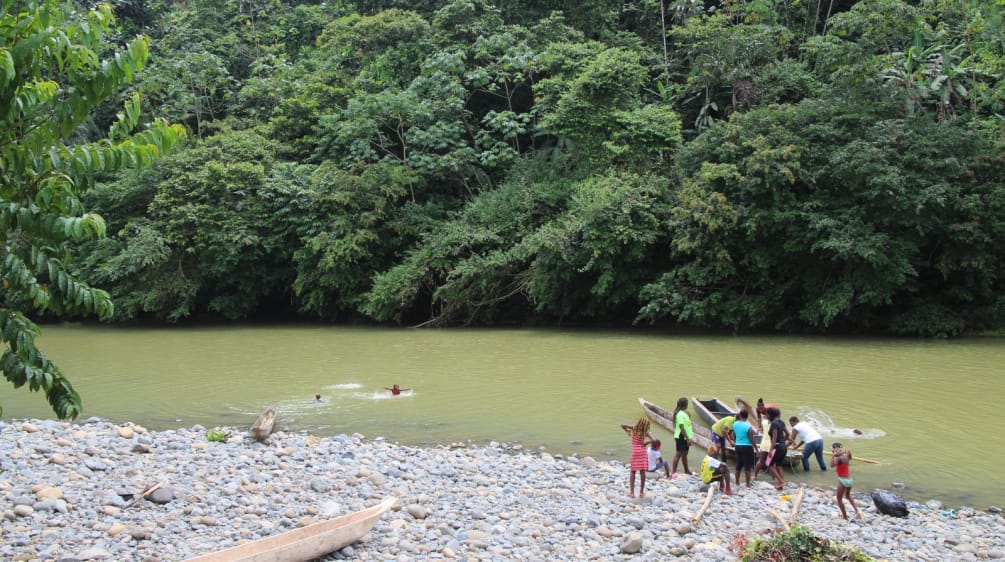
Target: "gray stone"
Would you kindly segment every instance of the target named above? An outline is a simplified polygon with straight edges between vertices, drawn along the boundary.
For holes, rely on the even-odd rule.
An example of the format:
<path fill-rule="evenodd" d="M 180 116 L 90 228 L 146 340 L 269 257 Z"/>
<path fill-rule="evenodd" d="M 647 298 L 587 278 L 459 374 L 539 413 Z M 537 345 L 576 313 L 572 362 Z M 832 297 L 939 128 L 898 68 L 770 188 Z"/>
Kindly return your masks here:
<path fill-rule="evenodd" d="M 416 519 L 422 520 L 427 518 L 429 513 L 427 509 L 421 505 L 411 504 L 406 509 L 409 514 Z"/>
<path fill-rule="evenodd" d="M 331 490 L 332 486 L 329 480 L 321 478 L 313 478 L 310 482 L 310 488 L 314 491 L 318 493 L 325 493 Z"/>
<path fill-rule="evenodd" d="M 84 459 L 84 464 L 89 470 L 102 472 L 108 470 L 108 465 L 102 460 L 88 457 Z"/>
<path fill-rule="evenodd" d="M 146 540 L 150 539 L 152 535 L 148 529 L 141 527 L 134 527 L 129 530 L 129 535 L 135 540 Z"/>
<path fill-rule="evenodd" d="M 104 548 L 94 547 L 83 551 L 76 555 L 76 558 L 83 560 L 105 560 L 113 557 L 113 554 Z"/>
<path fill-rule="evenodd" d="M 170 502 L 174 499 L 175 495 L 174 489 L 169 485 L 164 485 L 150 492 L 145 498 L 149 501 L 158 504 L 165 504 Z"/>
<path fill-rule="evenodd" d="M 627 554 L 635 554 L 641 551 L 643 545 L 644 535 L 640 532 L 634 531 L 627 534 L 621 542 L 620 547 L 621 552 Z"/>

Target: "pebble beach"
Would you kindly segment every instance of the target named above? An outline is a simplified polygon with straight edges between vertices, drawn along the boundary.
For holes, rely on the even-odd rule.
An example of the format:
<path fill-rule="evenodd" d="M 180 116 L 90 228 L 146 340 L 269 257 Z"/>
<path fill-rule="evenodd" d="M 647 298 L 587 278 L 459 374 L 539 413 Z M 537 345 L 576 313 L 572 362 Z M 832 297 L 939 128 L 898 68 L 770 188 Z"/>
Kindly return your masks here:
<path fill-rule="evenodd" d="M 773 534 L 790 524 L 806 526 L 816 535 L 859 550 L 879 560 L 1005 560 L 1005 520 L 998 509 L 947 508 L 937 501 L 908 502 L 909 515 L 902 519 L 879 514 L 865 490 L 854 490 L 864 517 L 841 520 L 832 488 L 812 488 L 790 482 L 784 491 L 776 491 L 765 476 L 729 497 L 715 490 L 709 507 L 697 521 L 708 490 L 696 475 L 667 478 L 662 472 L 648 475 L 645 498 L 629 498 L 627 463 L 553 454 L 505 443 L 471 444 L 413 447 L 359 434 L 324 437 L 279 431 L 260 444 L 243 428 L 218 428 L 228 435 L 225 442 L 210 442 L 204 426 L 154 432 L 142 427 L 91 418 L 78 424 L 41 419 L 0 421 L 0 560 L 115 561 L 180 561 L 369 507 L 392 495 L 399 501 L 360 542 L 329 555 L 323 560 L 689 560 L 701 562 L 739 559 L 736 545 Z M 696 470 L 704 451 L 691 450 L 691 467 Z M 159 487 L 144 498 L 139 494 L 154 485 Z"/>

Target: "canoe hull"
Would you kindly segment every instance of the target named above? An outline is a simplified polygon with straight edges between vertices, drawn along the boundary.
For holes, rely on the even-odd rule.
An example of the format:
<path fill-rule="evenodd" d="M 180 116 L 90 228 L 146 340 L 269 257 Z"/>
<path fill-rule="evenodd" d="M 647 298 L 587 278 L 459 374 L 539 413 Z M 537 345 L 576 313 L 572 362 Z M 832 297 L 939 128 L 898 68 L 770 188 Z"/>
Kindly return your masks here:
<path fill-rule="evenodd" d="M 372 529 L 382 514 L 391 508 L 398 500 L 391 496 L 377 505 L 357 512 L 244 544 L 213 553 L 191 558 L 186 562 L 304 562 L 321 557 L 356 542 Z"/>
<path fill-rule="evenodd" d="M 713 397 L 706 400 L 702 400 L 696 397 L 692 397 L 692 403 L 699 418 L 710 426 L 723 417 L 736 415 L 736 411 L 717 398 Z"/>

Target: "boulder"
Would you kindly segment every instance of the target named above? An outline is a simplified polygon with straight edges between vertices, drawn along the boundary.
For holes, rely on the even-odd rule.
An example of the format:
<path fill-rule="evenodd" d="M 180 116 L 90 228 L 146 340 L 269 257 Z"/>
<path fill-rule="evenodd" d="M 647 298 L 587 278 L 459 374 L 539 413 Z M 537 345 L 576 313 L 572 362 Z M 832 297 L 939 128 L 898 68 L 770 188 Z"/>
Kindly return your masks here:
<path fill-rule="evenodd" d="M 641 551 L 643 544 L 644 535 L 640 532 L 634 531 L 627 534 L 621 544 L 620 547 L 621 552 L 625 554 L 635 554 Z"/>

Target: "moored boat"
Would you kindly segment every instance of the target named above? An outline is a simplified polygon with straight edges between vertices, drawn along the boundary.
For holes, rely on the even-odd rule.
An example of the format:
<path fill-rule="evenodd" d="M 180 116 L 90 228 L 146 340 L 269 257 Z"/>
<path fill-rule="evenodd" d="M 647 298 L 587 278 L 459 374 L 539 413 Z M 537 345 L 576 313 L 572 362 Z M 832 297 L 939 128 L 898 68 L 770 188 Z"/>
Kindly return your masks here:
<path fill-rule="evenodd" d="M 332 519 L 257 540 L 234 547 L 189 559 L 187 562 L 303 562 L 318 558 L 341 549 L 359 540 L 373 528 L 380 516 L 397 502 L 397 498 L 389 497 L 376 506 Z"/>
<path fill-rule="evenodd" d="M 722 401 L 715 397 L 703 400 L 696 397 L 692 397 L 692 402 L 697 416 L 710 426 L 722 418 L 729 416 L 735 416 L 737 412 Z"/>

